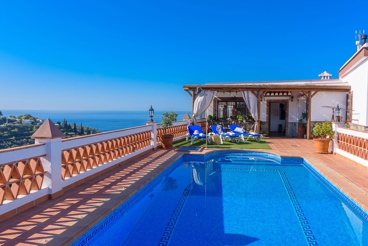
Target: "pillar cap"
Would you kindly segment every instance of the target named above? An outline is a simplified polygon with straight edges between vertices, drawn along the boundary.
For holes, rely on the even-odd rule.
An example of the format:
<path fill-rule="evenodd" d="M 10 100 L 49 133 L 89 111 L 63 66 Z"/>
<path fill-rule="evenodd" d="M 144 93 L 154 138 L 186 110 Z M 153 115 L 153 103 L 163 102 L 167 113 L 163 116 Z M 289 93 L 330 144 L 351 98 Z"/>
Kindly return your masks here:
<path fill-rule="evenodd" d="M 190 120 L 191 118 L 189 114 L 187 113 L 186 113 L 183 118 L 183 120 Z"/>
<path fill-rule="evenodd" d="M 56 125 L 49 119 L 47 119 L 38 129 L 31 137 L 33 139 L 47 139 L 62 138 L 64 135 L 60 129 L 56 127 Z"/>

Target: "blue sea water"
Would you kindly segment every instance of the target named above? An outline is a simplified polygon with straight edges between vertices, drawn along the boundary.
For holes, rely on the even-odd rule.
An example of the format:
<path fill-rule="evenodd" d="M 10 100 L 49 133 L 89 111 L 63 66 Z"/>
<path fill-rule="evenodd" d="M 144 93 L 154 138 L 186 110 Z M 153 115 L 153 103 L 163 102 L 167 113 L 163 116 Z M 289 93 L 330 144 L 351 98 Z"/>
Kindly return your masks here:
<path fill-rule="evenodd" d="M 145 125 L 150 119 L 148 115 L 148 111 L 85 111 L 81 111 L 77 110 L 73 111 L 67 110 L 2 110 L 3 115 L 8 117 L 12 115 L 16 116 L 26 114 L 30 114 L 35 117 L 44 119 L 48 118 L 55 123 L 59 121 L 62 122 L 65 118 L 68 123 L 81 125 L 95 128 L 103 132 L 138 126 Z M 156 111 L 152 119 L 160 124 L 164 111 Z M 181 111 L 175 111 L 178 115 L 177 120 L 182 120 L 185 114 L 191 112 Z"/>

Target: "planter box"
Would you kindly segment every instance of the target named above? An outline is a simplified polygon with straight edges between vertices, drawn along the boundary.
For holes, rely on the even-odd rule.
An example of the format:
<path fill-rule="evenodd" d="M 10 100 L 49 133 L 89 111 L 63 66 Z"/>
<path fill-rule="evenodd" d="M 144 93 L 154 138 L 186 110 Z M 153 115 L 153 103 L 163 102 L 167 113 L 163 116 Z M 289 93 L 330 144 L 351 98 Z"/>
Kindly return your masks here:
<path fill-rule="evenodd" d="M 326 138 L 328 139 L 322 139 L 314 138 L 313 141 L 314 141 L 315 149 L 317 153 L 326 154 L 328 154 L 329 144 L 331 140 L 332 139 Z"/>
<path fill-rule="evenodd" d="M 172 145 L 173 141 L 174 135 L 170 135 L 166 134 L 168 135 L 162 135 L 162 148 L 165 149 L 169 149 L 173 147 Z"/>

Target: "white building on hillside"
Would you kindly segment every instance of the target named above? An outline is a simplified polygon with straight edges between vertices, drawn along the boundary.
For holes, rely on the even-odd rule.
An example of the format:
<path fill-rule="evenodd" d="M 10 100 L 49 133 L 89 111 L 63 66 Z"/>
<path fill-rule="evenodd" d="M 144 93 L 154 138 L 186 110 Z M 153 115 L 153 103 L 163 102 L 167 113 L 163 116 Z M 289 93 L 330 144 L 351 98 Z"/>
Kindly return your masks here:
<path fill-rule="evenodd" d="M 32 124 L 31 120 L 27 119 L 23 119 L 22 122 L 22 124 L 27 125 L 28 125 Z"/>

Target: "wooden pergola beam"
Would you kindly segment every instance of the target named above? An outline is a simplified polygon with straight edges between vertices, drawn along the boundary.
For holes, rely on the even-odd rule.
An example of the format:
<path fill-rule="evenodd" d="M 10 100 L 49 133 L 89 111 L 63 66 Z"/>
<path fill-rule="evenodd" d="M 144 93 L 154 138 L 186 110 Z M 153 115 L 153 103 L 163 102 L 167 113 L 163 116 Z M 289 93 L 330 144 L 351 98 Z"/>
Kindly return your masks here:
<path fill-rule="evenodd" d="M 255 89 L 256 88 L 247 88 L 235 89 L 229 90 L 231 89 L 225 89 L 221 87 L 217 87 L 219 88 L 201 88 L 205 90 L 210 90 L 220 92 L 234 92 L 251 91 Z M 328 92 L 349 92 L 351 87 L 347 88 L 348 87 L 340 88 L 333 87 L 321 89 L 315 90 L 317 89 L 312 87 L 307 89 L 314 91 L 316 91 L 321 92 L 319 91 Z M 295 92 L 301 92 L 305 91 L 305 88 L 289 88 L 285 89 L 281 88 L 280 89 L 276 88 L 272 88 L 271 91 L 270 88 L 266 88 L 262 87 L 263 88 L 258 88 L 263 91 L 266 90 L 267 91 L 282 92 L 286 91 Z M 190 90 L 192 89 L 186 88 L 184 89 L 186 90 Z"/>
<path fill-rule="evenodd" d="M 314 91 L 311 96 L 312 99 L 318 92 L 319 91 Z"/>
<path fill-rule="evenodd" d="M 317 92 L 321 91 L 336 92 L 349 92 L 352 86 L 348 85 L 323 85 L 317 84 L 295 85 L 281 85 L 271 84 L 267 85 L 263 84 L 258 85 L 256 84 L 229 85 L 224 84 L 218 85 L 183 85 L 184 90 L 195 90 L 199 87 L 204 90 L 211 90 L 219 92 L 229 92 L 252 91 L 252 93 L 259 90 L 262 91 L 269 90 L 276 91 L 305 92 L 312 91 Z"/>

